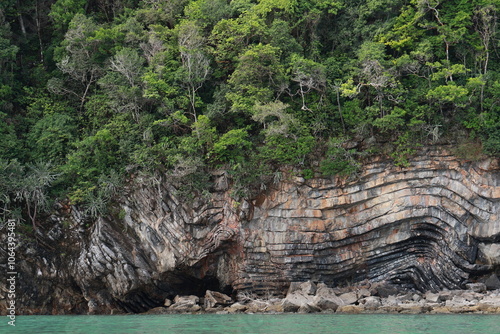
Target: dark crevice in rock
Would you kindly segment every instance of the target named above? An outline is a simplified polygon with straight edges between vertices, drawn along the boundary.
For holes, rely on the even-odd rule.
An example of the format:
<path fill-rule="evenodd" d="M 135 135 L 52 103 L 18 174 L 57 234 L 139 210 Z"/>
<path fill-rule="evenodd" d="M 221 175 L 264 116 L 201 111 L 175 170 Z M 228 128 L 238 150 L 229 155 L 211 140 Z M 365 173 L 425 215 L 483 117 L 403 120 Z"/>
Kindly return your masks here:
<path fill-rule="evenodd" d="M 164 302 L 164 298 L 155 298 L 146 292 L 140 290 L 138 291 L 132 291 L 125 296 L 122 300 L 118 301 L 118 304 L 124 311 L 134 313 L 140 313 L 159 306 L 162 306 Z"/>

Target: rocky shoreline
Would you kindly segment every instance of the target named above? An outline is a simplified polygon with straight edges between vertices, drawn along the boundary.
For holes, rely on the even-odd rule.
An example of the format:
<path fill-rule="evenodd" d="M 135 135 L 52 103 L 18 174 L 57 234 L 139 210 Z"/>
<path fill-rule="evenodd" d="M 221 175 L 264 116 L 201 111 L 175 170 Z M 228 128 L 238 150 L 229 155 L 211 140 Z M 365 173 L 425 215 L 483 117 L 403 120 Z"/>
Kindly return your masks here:
<path fill-rule="evenodd" d="M 422 314 L 468 313 L 485 314 L 500 314 L 500 281 L 496 275 L 492 275 L 485 283 L 472 283 L 466 284 L 466 289 L 460 290 L 446 290 L 422 293 L 417 291 L 402 290 L 391 284 L 381 283 L 371 284 L 367 282 L 353 286 L 341 288 L 330 288 L 325 283 L 303 282 L 295 282 L 291 284 L 285 298 L 255 298 L 245 295 L 239 295 L 234 299 L 222 293 L 208 290 L 204 297 L 190 296 L 176 296 L 173 301 L 167 299 L 164 306 L 151 309 L 145 314 L 181 314 L 204 313 L 230 314 L 241 313 L 314 313 L 375 314 L 379 313 Z"/>

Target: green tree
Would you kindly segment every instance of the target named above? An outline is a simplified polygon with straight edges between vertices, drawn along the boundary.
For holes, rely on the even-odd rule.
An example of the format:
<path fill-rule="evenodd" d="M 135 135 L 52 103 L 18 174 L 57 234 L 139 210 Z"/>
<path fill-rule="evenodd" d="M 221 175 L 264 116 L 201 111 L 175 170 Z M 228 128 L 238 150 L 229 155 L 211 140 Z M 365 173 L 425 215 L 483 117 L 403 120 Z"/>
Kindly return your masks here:
<path fill-rule="evenodd" d="M 195 0 L 189 2 L 185 8 L 185 14 L 186 18 L 190 20 L 194 20 L 203 28 L 212 27 L 218 22 L 222 20 L 230 17 L 231 13 L 231 8 L 227 1 L 223 0 Z"/>
<path fill-rule="evenodd" d="M 228 100 L 232 103 L 231 109 L 236 112 L 251 113 L 254 105 L 257 103 L 265 103 L 271 101 L 275 92 L 285 89 L 284 74 L 283 68 L 279 61 L 279 50 L 269 45 L 257 44 L 259 45 L 252 46 L 242 54 L 238 61 L 238 65 L 228 81 L 231 87 L 231 91 L 226 96 Z"/>
<path fill-rule="evenodd" d="M 424 20 L 421 24 L 422 27 L 431 30 L 437 30 L 439 37 L 443 42 L 445 47 L 445 58 L 447 62 L 450 62 L 450 48 L 461 40 L 467 31 L 467 26 L 470 25 L 471 21 L 472 4 L 463 1 L 459 1 L 455 4 L 445 3 L 441 0 L 422 0 L 420 1 L 416 2 L 419 9 L 425 13 L 428 13 L 432 18 L 432 20 Z"/>
<path fill-rule="evenodd" d="M 466 98 L 468 94 L 467 88 L 460 86 L 458 86 L 453 83 L 450 83 L 446 85 L 441 85 L 436 87 L 428 92 L 427 97 L 432 101 L 437 104 L 443 113 L 448 104 L 453 112 L 457 107 L 464 107 L 466 102 Z"/>
<path fill-rule="evenodd" d="M 179 32 L 178 41 L 182 64 L 182 69 L 180 73 L 181 81 L 187 90 L 192 114 L 195 120 L 197 119 L 196 104 L 198 90 L 200 89 L 208 78 L 211 70 L 210 67 L 210 60 L 206 54 L 205 50 L 206 44 L 205 38 L 201 34 L 199 27 L 192 21 L 186 21 L 179 25 Z"/>
<path fill-rule="evenodd" d="M 63 43 L 63 50 L 57 65 L 61 72 L 66 75 L 65 80 L 55 77 L 48 81 L 48 89 L 52 92 L 58 94 L 68 94 L 77 98 L 80 103 L 80 110 L 86 101 L 92 87 L 102 75 L 104 71 L 101 63 L 96 58 L 100 55 L 94 51 L 98 48 L 99 41 L 92 38 L 99 26 L 91 19 L 82 14 L 76 14 L 71 21 Z"/>
<path fill-rule="evenodd" d="M 17 46 L 13 45 L 11 40 L 12 36 L 10 25 L 6 21 L 3 8 L 0 8 L 0 111 L 4 111 L 4 112 L 12 110 L 13 91 L 14 81 L 14 72 L 16 68 L 15 64 L 16 56 L 19 50 Z"/>
<path fill-rule="evenodd" d="M 98 80 L 98 84 L 106 91 L 108 98 L 108 104 L 116 113 L 130 113 L 136 121 L 139 121 L 139 117 L 145 103 L 143 96 L 143 87 L 142 78 L 144 70 L 143 67 L 145 59 L 140 56 L 137 51 L 129 48 L 123 48 L 116 53 L 110 60 L 108 73 Z"/>
<path fill-rule="evenodd" d="M 31 148 L 31 155 L 34 160 L 44 161 L 51 161 L 55 163 L 63 163 L 70 150 L 70 146 L 76 139 L 77 128 L 76 123 L 73 118 L 68 115 L 57 113 L 49 114 L 40 119 L 33 127 L 28 134 L 27 138 Z"/>
<path fill-rule="evenodd" d="M 10 218 L 13 218 L 12 213 L 12 204 L 14 197 L 18 181 L 23 177 L 24 168 L 17 159 L 12 159 L 12 160 L 0 158 L 0 208 L 2 217 L 4 221 Z"/>
<path fill-rule="evenodd" d="M 7 159 L 13 159 L 20 156 L 22 151 L 22 143 L 17 136 L 15 127 L 13 123 L 13 119 L 6 114 L 7 113 L 0 112 L 0 158 Z"/>
<path fill-rule="evenodd" d="M 242 162 L 244 158 L 244 153 L 252 147 L 252 143 L 248 140 L 249 135 L 247 129 L 231 129 L 226 133 L 221 136 L 214 144 L 212 150 L 210 154 L 216 160 L 224 162 L 235 163 Z"/>
<path fill-rule="evenodd" d="M 299 85 L 298 92 L 301 96 L 302 104 L 301 109 L 304 110 L 312 111 L 306 104 L 306 95 L 312 92 L 316 92 L 319 96 L 320 101 L 323 97 L 326 90 L 326 70 L 325 66 L 314 61 L 294 54 L 291 58 L 291 80 Z"/>
<path fill-rule="evenodd" d="M 356 160 L 360 154 L 354 149 L 345 149 L 344 144 L 345 138 L 330 138 L 327 144 L 327 151 L 324 158 L 320 164 L 320 170 L 324 176 L 351 176 L 356 174 L 361 169 L 361 164 Z"/>
<path fill-rule="evenodd" d="M 58 0 L 53 3 L 49 16 L 54 22 L 54 27 L 62 31 L 66 30 L 69 24 L 74 17 L 78 14 L 85 14 L 85 7 L 87 7 L 87 0 Z"/>
<path fill-rule="evenodd" d="M 478 58 L 482 72 L 482 78 L 488 78 L 488 69 L 490 58 L 491 42 L 497 32 L 497 23 L 498 19 L 497 12 L 498 10 L 497 5 L 498 1 L 485 1 L 484 5 L 477 7 L 474 13 L 474 17 L 473 18 L 475 31 L 480 35 L 481 45 L 480 56 Z M 482 84 L 480 90 L 480 107 L 482 112 L 484 106 L 484 90 L 485 84 Z"/>
<path fill-rule="evenodd" d="M 252 118 L 264 126 L 262 132 L 265 137 L 264 144 L 260 148 L 260 153 L 259 157 L 265 161 L 283 164 L 293 164 L 303 165 L 307 156 L 311 151 L 315 142 L 314 138 L 310 133 L 306 126 L 302 125 L 295 117 L 285 111 L 288 106 L 280 102 L 271 102 L 266 104 L 260 104 L 255 106 L 255 113 Z"/>
<path fill-rule="evenodd" d="M 21 177 L 16 180 L 17 181 L 14 187 L 15 200 L 23 202 L 26 206 L 26 210 L 35 231 L 37 230 L 37 217 L 38 213 L 42 212 L 48 208 L 49 199 L 47 191 L 58 175 L 52 171 L 52 164 L 49 162 L 38 162 L 34 164 L 28 164 L 24 170 L 24 174 L 17 174 Z"/>

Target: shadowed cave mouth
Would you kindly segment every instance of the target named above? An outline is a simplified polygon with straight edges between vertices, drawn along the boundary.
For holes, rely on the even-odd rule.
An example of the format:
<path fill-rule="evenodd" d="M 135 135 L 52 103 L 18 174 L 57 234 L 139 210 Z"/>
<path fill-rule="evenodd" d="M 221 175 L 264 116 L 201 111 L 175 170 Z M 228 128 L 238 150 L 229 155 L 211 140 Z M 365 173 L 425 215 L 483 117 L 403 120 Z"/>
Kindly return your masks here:
<path fill-rule="evenodd" d="M 206 276 L 202 278 L 198 278 L 185 272 L 176 272 L 174 273 L 167 273 L 163 275 L 161 280 L 155 282 L 155 285 L 151 285 L 131 292 L 121 301 L 117 301 L 118 306 L 125 312 L 136 313 L 145 312 L 153 308 L 163 306 L 166 298 L 172 300 L 178 295 L 180 296 L 195 295 L 201 298 L 205 296 L 207 290 L 218 291 L 231 296 L 232 292 L 232 286 L 222 286 L 219 280 L 213 276 Z"/>

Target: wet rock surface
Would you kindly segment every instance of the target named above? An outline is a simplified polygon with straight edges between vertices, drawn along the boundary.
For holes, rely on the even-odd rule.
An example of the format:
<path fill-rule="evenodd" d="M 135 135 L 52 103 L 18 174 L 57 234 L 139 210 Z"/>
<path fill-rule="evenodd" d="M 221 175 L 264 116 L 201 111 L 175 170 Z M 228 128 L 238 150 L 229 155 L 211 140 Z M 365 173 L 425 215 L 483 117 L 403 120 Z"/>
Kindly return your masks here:
<path fill-rule="evenodd" d="M 209 197 L 196 196 L 192 201 L 183 200 L 166 178 L 132 177 L 129 189 L 116 199 L 112 213 L 91 221 L 75 208 L 65 213 L 54 214 L 50 220 L 41 225 L 44 234 L 37 243 L 22 244 L 19 250 L 19 312 L 23 314 L 108 313 L 178 310 L 182 312 L 199 312 L 205 309 L 228 312 L 298 311 L 305 312 L 363 312 L 374 309 L 383 312 L 404 308 L 405 312 L 454 312 L 461 308 L 489 312 L 495 309 L 500 268 L 500 173 L 497 160 L 489 159 L 474 163 L 458 159 L 443 147 L 425 148 L 415 156 L 407 168 L 400 168 L 381 158 L 373 158 L 365 162 L 362 172 L 354 180 L 317 178 L 306 180 L 288 175 L 251 200 L 233 199 L 229 193 L 227 175 L 222 172 L 213 174 L 214 188 Z M 167 307 L 164 299 L 173 299 L 178 295 L 199 297 L 200 301 L 184 309 L 174 301 Z M 206 298 L 206 290 L 223 293 L 231 298 L 231 306 Z M 244 302 L 235 295 L 253 296 L 254 303 Z M 279 297 L 280 303 L 269 303 L 269 296 Z M 370 283 L 353 290 L 361 281 Z M 402 299 L 401 291 L 411 291 Z"/>

